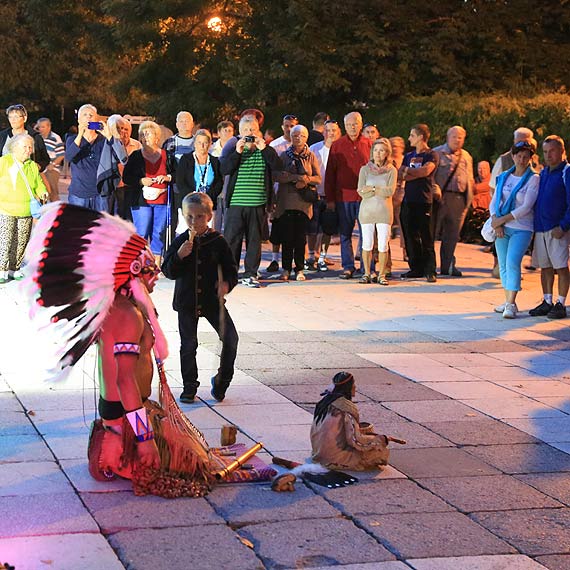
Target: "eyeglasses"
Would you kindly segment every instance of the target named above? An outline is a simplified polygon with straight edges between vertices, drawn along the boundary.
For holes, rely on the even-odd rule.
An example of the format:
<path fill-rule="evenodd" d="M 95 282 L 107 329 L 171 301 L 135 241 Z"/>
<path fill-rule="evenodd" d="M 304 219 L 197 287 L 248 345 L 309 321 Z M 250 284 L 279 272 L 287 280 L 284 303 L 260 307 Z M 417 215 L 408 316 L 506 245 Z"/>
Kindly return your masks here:
<path fill-rule="evenodd" d="M 287 120 L 292 120 L 297 121 L 299 120 L 297 116 L 292 114 L 288 114 L 284 115 L 282 120 L 284 121 Z"/>

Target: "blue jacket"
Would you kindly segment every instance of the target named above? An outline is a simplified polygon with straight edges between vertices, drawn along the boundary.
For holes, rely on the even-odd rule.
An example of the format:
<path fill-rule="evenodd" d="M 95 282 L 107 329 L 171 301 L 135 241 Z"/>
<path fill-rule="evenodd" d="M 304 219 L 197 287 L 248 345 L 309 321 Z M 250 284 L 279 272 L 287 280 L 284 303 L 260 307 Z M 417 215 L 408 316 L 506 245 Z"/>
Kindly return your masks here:
<path fill-rule="evenodd" d="M 559 226 L 565 231 L 570 230 L 570 168 L 565 160 L 552 171 L 547 166 L 540 172 L 540 181 L 538 195 L 534 208 L 534 230 L 537 232 L 545 232 Z"/>

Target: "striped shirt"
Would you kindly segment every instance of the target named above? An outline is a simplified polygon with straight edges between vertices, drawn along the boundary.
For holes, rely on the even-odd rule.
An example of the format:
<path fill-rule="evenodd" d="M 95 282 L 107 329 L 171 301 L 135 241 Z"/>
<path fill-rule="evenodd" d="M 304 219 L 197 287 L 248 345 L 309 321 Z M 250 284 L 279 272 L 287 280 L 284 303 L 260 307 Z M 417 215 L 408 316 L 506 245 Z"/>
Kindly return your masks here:
<path fill-rule="evenodd" d="M 53 163 L 54 160 L 65 155 L 65 147 L 63 142 L 60 136 L 52 131 L 51 130 L 47 138 L 44 138 L 44 143 L 51 161 Z M 56 168 L 60 169 L 61 165 L 56 165 Z"/>
<path fill-rule="evenodd" d="M 230 206 L 244 206 L 255 207 L 265 205 L 266 201 L 265 173 L 266 165 L 260 150 L 256 148 L 252 153 L 244 149 L 239 167 L 236 181 L 234 191 L 231 198 Z"/>

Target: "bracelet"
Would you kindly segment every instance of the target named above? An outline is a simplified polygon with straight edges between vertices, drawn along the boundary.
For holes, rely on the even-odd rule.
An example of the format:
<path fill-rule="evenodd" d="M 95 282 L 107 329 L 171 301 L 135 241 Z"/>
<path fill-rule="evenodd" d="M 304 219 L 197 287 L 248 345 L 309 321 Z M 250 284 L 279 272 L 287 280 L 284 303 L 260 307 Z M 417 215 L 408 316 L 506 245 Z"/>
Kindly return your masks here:
<path fill-rule="evenodd" d="M 141 407 L 126 414 L 127 419 L 132 428 L 136 438 L 137 442 L 142 442 L 154 439 L 154 434 L 152 426 L 149 420 L 147 410 L 145 407 Z"/>

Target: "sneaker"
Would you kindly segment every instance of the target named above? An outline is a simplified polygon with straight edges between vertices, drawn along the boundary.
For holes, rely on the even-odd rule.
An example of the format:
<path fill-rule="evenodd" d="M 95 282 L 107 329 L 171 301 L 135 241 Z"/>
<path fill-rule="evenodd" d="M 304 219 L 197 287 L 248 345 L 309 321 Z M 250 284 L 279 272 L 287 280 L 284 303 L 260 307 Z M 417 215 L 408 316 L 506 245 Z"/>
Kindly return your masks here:
<path fill-rule="evenodd" d="M 529 311 L 530 316 L 547 316 L 553 308 L 553 304 L 549 303 L 545 299 L 537 306 Z"/>
<path fill-rule="evenodd" d="M 196 402 L 195 393 L 192 393 L 184 391 L 183 391 L 179 398 L 180 402 L 187 404 L 190 404 Z"/>
<path fill-rule="evenodd" d="M 279 265 L 277 261 L 276 260 L 272 260 L 266 269 L 267 272 L 270 273 L 274 273 L 279 271 Z"/>
<path fill-rule="evenodd" d="M 502 303 L 504 304 L 499 305 L 494 308 L 494 312 L 503 314 L 502 313 L 504 312 L 506 305 L 506 303 Z"/>
<path fill-rule="evenodd" d="M 551 309 L 546 316 L 550 319 L 557 319 L 566 318 L 567 314 L 566 308 L 561 302 L 557 302 Z"/>
<path fill-rule="evenodd" d="M 305 275 L 304 275 L 303 271 L 297 271 L 296 274 L 296 281 L 305 281 L 306 279 Z"/>
<path fill-rule="evenodd" d="M 0 271 L 0 284 L 4 284 L 8 282 L 9 280 L 9 276 L 7 271 Z"/>
<path fill-rule="evenodd" d="M 260 284 L 257 278 L 255 277 L 247 277 L 242 279 L 242 284 L 248 287 L 253 288 L 259 288 Z"/>
<path fill-rule="evenodd" d="M 211 377 L 211 390 L 210 392 L 212 396 L 216 401 L 221 402 L 223 401 L 225 397 L 226 391 L 229 385 L 229 382 L 227 383 L 220 382 L 216 376 Z"/>
<path fill-rule="evenodd" d="M 505 308 L 503 312 L 503 318 L 509 319 L 513 319 L 517 317 L 518 308 L 516 304 L 512 303 L 505 303 Z"/>
<path fill-rule="evenodd" d="M 428 283 L 433 283 L 437 282 L 437 279 L 435 274 L 430 274 L 426 276 L 426 279 Z"/>
<path fill-rule="evenodd" d="M 15 280 L 20 280 L 24 279 L 24 272 L 21 270 L 16 270 L 18 271 L 14 271 L 12 278 Z"/>
<path fill-rule="evenodd" d="M 317 263 L 317 270 L 323 272 L 324 272 L 328 271 L 328 267 L 326 261 L 322 260 L 319 260 Z"/>
<path fill-rule="evenodd" d="M 456 268 L 454 267 L 449 271 L 442 271 L 441 270 L 440 275 L 444 276 L 461 277 L 463 276 L 462 272 Z"/>
<path fill-rule="evenodd" d="M 316 271 L 315 261 L 313 260 L 305 260 L 303 270 L 306 271 Z"/>
<path fill-rule="evenodd" d="M 400 275 L 401 280 L 402 279 L 409 279 L 420 278 L 424 277 L 424 275 L 420 273 L 416 272 L 410 270 L 410 271 L 404 273 Z"/>

